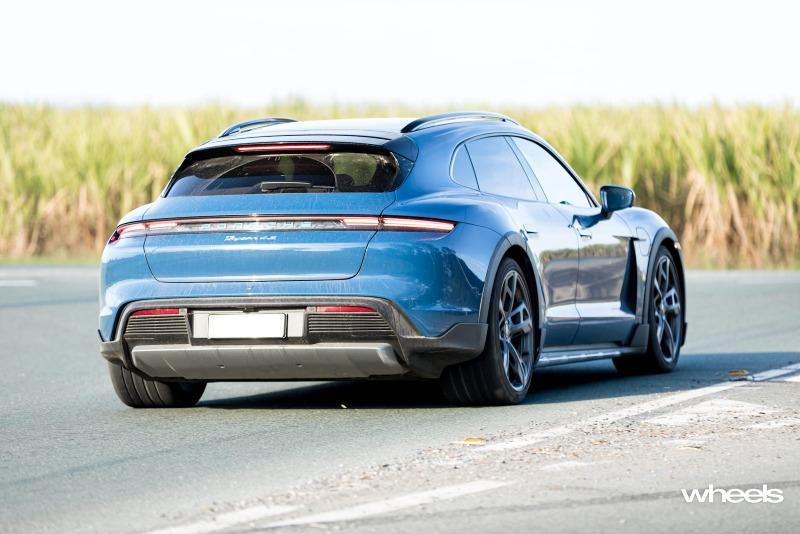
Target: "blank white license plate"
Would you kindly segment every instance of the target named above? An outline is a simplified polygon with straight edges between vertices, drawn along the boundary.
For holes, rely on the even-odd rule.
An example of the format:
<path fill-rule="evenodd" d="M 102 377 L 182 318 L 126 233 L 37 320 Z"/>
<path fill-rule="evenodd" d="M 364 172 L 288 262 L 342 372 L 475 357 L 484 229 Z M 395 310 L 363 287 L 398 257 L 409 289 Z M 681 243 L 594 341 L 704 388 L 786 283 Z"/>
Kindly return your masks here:
<path fill-rule="evenodd" d="M 251 338 L 285 338 L 287 314 L 271 313 L 243 313 L 241 314 L 211 314 L 208 318 L 208 337 L 214 339 Z"/>

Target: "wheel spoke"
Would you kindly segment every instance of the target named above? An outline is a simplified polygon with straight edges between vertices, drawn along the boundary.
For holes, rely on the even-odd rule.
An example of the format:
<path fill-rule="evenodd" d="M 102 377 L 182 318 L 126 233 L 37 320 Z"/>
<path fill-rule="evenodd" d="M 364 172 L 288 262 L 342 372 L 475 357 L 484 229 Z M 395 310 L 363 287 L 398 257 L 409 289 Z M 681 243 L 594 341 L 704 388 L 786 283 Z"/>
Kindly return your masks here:
<path fill-rule="evenodd" d="M 660 343 L 663 337 L 665 320 L 661 314 L 660 311 L 656 311 L 655 315 L 656 323 L 656 340 Z"/>
<path fill-rule="evenodd" d="M 510 281 L 507 281 L 503 289 L 500 305 L 501 310 L 504 316 L 507 316 L 510 311 L 513 307 L 514 301 L 514 294 L 511 289 L 510 285 Z"/>
<path fill-rule="evenodd" d="M 509 348 L 509 344 L 506 339 L 501 337 L 500 339 L 502 351 L 503 361 L 503 367 L 506 374 L 508 377 L 510 362 Z"/>
<path fill-rule="evenodd" d="M 674 316 L 678 315 L 680 312 L 680 300 L 676 289 L 672 286 L 666 293 L 662 299 L 662 303 L 666 312 Z"/>
<path fill-rule="evenodd" d="M 511 365 L 510 366 L 518 378 L 518 384 L 514 384 L 515 386 L 524 384 L 527 379 L 525 369 L 525 365 L 521 356 L 517 349 L 512 343 L 508 343 L 510 360 Z"/>
<path fill-rule="evenodd" d="M 530 333 L 532 326 L 532 324 L 529 311 L 524 301 L 511 311 L 509 318 L 510 320 L 510 332 L 512 337 L 516 337 L 520 333 L 525 334 Z"/>
<path fill-rule="evenodd" d="M 661 300 L 666 291 L 669 283 L 668 266 L 667 268 L 668 261 L 663 257 L 658 264 L 656 270 L 654 282 L 653 286 L 656 293 L 655 297 Z"/>
<path fill-rule="evenodd" d="M 517 281 L 518 275 L 514 272 L 511 277 L 509 281 L 511 285 L 510 288 L 510 292 L 512 296 L 512 298 L 516 295 L 517 285 Z"/>
<path fill-rule="evenodd" d="M 517 284 L 517 277 L 516 273 L 512 273 L 512 275 L 508 281 L 507 285 L 509 297 L 506 310 L 507 314 L 511 314 L 515 303 L 516 298 Z"/>
<path fill-rule="evenodd" d="M 666 341 L 668 356 L 670 359 L 674 355 L 675 345 L 675 341 L 673 331 L 668 321 L 664 321 L 664 324 L 666 336 Z"/>
<path fill-rule="evenodd" d="M 669 261 L 667 258 L 663 258 L 659 265 L 659 278 L 663 284 L 662 291 L 666 290 L 669 283 Z"/>

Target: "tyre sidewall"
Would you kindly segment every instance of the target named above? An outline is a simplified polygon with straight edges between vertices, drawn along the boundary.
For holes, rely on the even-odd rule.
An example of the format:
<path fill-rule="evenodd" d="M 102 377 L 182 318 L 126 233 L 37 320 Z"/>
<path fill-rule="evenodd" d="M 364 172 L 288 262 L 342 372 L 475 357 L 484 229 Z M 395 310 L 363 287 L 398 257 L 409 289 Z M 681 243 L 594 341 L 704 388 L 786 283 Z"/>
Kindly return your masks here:
<path fill-rule="evenodd" d="M 666 358 L 657 339 L 657 325 L 655 317 L 655 308 L 653 300 L 654 298 L 656 273 L 655 268 L 650 280 L 647 296 L 648 300 L 648 318 L 650 326 L 649 331 L 649 352 L 653 359 L 653 363 L 659 371 L 666 372 L 671 371 L 677 365 L 680 355 L 680 344 L 676 349 L 676 355 L 671 359 Z M 662 257 L 667 257 L 672 264 L 677 273 L 677 266 L 674 259 L 663 245 L 659 249 L 656 256 L 654 265 L 657 267 Z M 680 279 L 677 275 L 675 281 L 679 295 L 683 295 Z M 683 306 L 681 306 L 681 324 L 683 321 Z"/>
<path fill-rule="evenodd" d="M 533 307 L 528 286 L 523 272 L 519 265 L 514 260 L 507 258 L 501 263 L 496 276 L 492 293 L 492 299 L 489 310 L 487 339 L 484 356 L 492 362 L 491 368 L 495 376 L 493 382 L 499 389 L 495 391 L 498 398 L 506 399 L 508 403 L 519 403 L 527 396 L 532 380 L 532 371 L 524 388 L 518 391 L 512 387 L 503 367 L 503 359 L 502 350 L 500 346 L 497 317 L 499 312 L 498 308 L 503 282 L 508 273 L 514 270 L 519 274 L 519 278 L 523 285 L 522 289 L 533 320 L 535 321 L 535 311 Z M 536 351 L 535 326 L 529 334 L 533 337 L 531 341 L 532 351 Z M 535 359 L 535 354 L 531 356 Z"/>

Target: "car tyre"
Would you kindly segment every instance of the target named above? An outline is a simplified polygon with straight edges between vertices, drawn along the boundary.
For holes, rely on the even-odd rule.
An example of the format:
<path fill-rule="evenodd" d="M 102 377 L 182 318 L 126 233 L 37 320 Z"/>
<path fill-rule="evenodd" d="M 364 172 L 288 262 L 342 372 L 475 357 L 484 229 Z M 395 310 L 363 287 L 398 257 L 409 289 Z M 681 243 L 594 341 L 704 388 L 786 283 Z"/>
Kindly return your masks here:
<path fill-rule="evenodd" d="M 201 382 L 164 382 L 157 380 L 145 378 L 119 365 L 109 363 L 109 371 L 114 390 L 121 401 L 128 406 L 136 408 L 182 408 L 194 406 L 200 399 L 204 392 L 207 383 Z"/>
<path fill-rule="evenodd" d="M 483 353 L 475 359 L 446 368 L 441 379 L 443 392 L 448 401 L 462 405 L 484 405 L 517 404 L 526 398 L 531 383 L 536 344 L 534 322 L 535 314 L 529 290 L 522 269 L 513 259 L 505 258 L 500 266 L 494 282 L 490 304 L 487 340 Z"/>
<path fill-rule="evenodd" d="M 674 370 L 679 358 L 684 325 L 682 299 L 682 287 L 674 259 L 667 249 L 662 245 L 657 252 L 654 271 L 649 282 L 647 292 L 649 305 L 648 310 L 649 334 L 647 353 L 613 358 L 613 363 L 619 372 L 627 375 L 665 373 Z"/>

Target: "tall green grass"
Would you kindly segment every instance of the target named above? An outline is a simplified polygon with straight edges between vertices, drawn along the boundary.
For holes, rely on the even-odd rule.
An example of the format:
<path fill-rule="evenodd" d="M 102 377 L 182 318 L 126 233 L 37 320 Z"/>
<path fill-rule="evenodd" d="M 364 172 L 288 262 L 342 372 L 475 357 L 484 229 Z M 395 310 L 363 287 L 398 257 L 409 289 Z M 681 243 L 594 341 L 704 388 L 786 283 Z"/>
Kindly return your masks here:
<path fill-rule="evenodd" d="M 625 108 L 580 107 L 544 109 L 500 109 L 550 141 L 594 189 L 609 182 L 631 186 L 637 192 L 637 204 L 656 210 L 678 231 L 689 265 L 701 267 L 754 267 L 797 266 L 800 255 L 800 113 L 796 108 L 716 107 L 645 106 Z M 415 116 L 439 110 L 402 108 L 397 106 L 314 106 L 298 101 L 250 110 L 213 106 L 192 109 L 112 108 L 67 109 L 0 104 L 0 257 L 23 258 L 46 255 L 86 256 L 98 254 L 119 217 L 128 210 L 156 198 L 185 152 L 237 120 L 257 116 L 288 116 L 300 119 L 357 116 Z"/>

